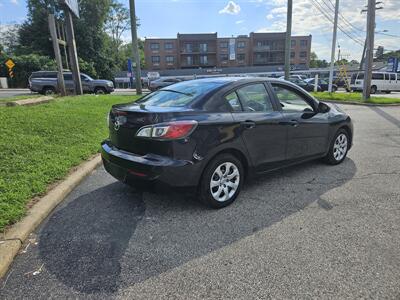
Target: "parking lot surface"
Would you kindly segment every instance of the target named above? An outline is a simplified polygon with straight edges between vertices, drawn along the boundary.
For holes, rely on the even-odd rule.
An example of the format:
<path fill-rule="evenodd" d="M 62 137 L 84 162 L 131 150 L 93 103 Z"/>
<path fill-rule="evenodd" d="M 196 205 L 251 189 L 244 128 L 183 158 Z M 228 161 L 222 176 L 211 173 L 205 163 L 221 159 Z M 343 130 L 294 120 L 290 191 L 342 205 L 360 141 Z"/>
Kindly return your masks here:
<path fill-rule="evenodd" d="M 15 260 L 7 276 L 0 283 L 0 298 L 7 299 L 33 298 L 182 299 L 211 298 L 229 299 L 348 298 L 400 299 L 400 107 L 370 107 L 343 105 L 343 109 L 353 118 L 355 127 L 354 147 L 342 165 L 329 166 L 317 161 L 274 172 L 248 183 L 234 204 L 221 210 L 208 209 L 195 201 L 191 195 L 140 193 L 114 180 L 101 167 L 79 185 L 31 237 Z"/>

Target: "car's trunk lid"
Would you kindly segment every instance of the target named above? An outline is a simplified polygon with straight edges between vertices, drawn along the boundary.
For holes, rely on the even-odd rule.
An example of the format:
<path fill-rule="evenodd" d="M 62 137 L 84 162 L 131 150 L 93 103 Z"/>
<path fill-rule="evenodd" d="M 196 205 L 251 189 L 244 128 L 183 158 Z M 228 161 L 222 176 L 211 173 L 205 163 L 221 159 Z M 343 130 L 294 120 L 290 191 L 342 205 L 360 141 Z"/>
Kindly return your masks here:
<path fill-rule="evenodd" d="M 171 155 L 170 142 L 160 141 L 152 139 L 137 137 L 136 136 L 137 131 L 144 126 L 166 122 L 186 111 L 190 111 L 191 109 L 176 107 L 150 107 L 138 104 L 127 104 L 123 105 L 117 105 L 113 107 L 110 113 L 109 124 L 110 140 L 113 145 L 119 149 L 140 155 L 151 153 L 162 155 Z"/>

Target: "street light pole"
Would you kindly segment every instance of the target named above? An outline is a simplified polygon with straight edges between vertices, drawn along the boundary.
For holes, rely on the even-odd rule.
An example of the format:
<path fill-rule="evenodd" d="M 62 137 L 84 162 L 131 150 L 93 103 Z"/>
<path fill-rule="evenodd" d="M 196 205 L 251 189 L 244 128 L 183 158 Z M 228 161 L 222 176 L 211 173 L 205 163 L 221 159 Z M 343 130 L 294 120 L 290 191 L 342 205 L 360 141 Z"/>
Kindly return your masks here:
<path fill-rule="evenodd" d="M 285 80 L 288 80 L 290 77 L 290 66 L 291 46 L 291 36 L 292 20 L 292 16 L 293 0 L 288 0 L 287 13 L 287 25 L 286 29 L 285 50 Z"/>
<path fill-rule="evenodd" d="M 137 31 L 137 22 L 135 10 L 135 4 L 134 0 L 129 0 L 130 6 L 131 31 L 132 41 L 132 48 L 133 58 L 136 65 L 135 70 L 136 94 L 140 95 L 142 94 L 141 73 L 140 58 L 138 46 Z"/>
<path fill-rule="evenodd" d="M 336 48 L 337 28 L 338 20 L 339 4 L 339 0 L 336 0 L 335 7 L 335 14 L 334 21 L 333 36 L 332 43 L 331 56 L 331 60 L 329 78 L 329 83 L 328 90 L 331 94 L 332 91 L 333 79 L 334 66 L 335 52 Z"/>

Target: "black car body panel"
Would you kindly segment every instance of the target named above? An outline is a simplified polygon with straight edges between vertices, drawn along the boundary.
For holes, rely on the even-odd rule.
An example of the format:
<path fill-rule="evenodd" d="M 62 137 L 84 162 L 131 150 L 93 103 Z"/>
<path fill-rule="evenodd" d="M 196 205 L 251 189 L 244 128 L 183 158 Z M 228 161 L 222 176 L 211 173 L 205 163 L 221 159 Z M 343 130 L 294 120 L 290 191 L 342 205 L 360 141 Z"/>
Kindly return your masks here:
<path fill-rule="evenodd" d="M 119 180 L 138 186 L 147 183 L 181 187 L 198 185 L 204 169 L 210 160 L 218 154 L 224 152 L 232 153 L 242 161 L 248 175 L 260 174 L 279 168 L 316 158 L 325 156 L 334 136 L 339 128 L 346 128 L 352 141 L 353 126 L 350 117 L 335 106 L 321 103 L 295 84 L 280 80 L 260 78 L 197 79 L 195 83 L 219 81 L 218 86 L 198 97 L 183 107 L 170 107 L 148 106 L 144 102 L 116 105 L 111 109 L 109 117 L 110 138 L 102 143 L 101 151 L 104 164 L 107 171 Z M 274 111 L 266 112 L 227 111 L 225 96 L 241 87 L 257 83 L 263 84 L 270 97 Z M 160 140 L 135 136 L 140 129 L 148 125 L 183 120 L 197 121 L 197 127 L 188 137 L 174 140 Z M 312 109 L 300 112 L 288 112 L 283 110 L 272 85 L 287 87 L 291 90 L 304 96 Z M 174 88 L 170 85 L 167 89 Z"/>

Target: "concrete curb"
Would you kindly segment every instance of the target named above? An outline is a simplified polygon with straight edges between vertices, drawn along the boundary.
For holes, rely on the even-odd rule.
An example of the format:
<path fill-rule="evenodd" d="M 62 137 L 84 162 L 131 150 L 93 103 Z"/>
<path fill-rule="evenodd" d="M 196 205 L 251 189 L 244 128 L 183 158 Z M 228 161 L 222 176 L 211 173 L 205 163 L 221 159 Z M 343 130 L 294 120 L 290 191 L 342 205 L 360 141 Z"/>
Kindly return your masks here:
<path fill-rule="evenodd" d="M 6 106 L 19 106 L 36 105 L 50 102 L 50 101 L 54 100 L 54 98 L 50 96 L 42 96 L 44 97 L 33 98 L 29 98 L 25 99 L 6 102 Z"/>
<path fill-rule="evenodd" d="M 400 103 L 382 104 L 368 103 L 364 103 L 349 101 L 338 101 L 332 100 L 318 99 L 319 101 L 333 103 L 337 104 L 352 105 L 369 106 L 379 106 L 383 107 L 392 106 L 400 106 Z"/>
<path fill-rule="evenodd" d="M 101 164 L 101 158 L 99 154 L 92 159 L 81 164 L 64 180 L 51 190 L 44 196 L 30 209 L 25 217 L 5 232 L 4 240 L 0 240 L 0 278 L 2 278 L 6 273 L 14 258 L 17 254 L 22 244 L 31 232 L 35 230 L 38 225 L 51 213 L 56 206 L 60 204 L 71 191 L 88 175 L 97 167 Z"/>

